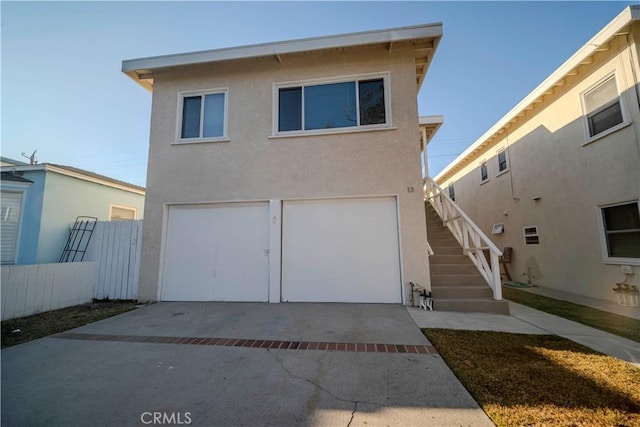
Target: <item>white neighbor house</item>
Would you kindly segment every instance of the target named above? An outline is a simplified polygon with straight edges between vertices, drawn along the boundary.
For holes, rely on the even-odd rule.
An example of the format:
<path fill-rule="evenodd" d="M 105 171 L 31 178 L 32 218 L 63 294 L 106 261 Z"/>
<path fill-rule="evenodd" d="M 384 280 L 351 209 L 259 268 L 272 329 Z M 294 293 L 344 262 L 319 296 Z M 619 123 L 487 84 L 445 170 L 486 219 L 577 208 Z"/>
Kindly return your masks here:
<path fill-rule="evenodd" d="M 430 287 L 421 167 L 421 141 L 416 98 L 442 35 L 440 23 L 401 28 L 123 61 L 123 72 L 153 94 L 142 260 L 139 296 L 140 300 L 409 303 L 411 281 Z"/>
<path fill-rule="evenodd" d="M 638 287 L 640 272 L 640 117 L 639 102 L 640 6 L 632 6 L 625 9 L 457 158 L 435 177 L 435 181 L 455 197 L 455 201 L 500 248 L 513 247 L 511 274 L 515 280 L 589 297 L 615 302 L 619 300 L 613 290 L 619 282 Z"/>

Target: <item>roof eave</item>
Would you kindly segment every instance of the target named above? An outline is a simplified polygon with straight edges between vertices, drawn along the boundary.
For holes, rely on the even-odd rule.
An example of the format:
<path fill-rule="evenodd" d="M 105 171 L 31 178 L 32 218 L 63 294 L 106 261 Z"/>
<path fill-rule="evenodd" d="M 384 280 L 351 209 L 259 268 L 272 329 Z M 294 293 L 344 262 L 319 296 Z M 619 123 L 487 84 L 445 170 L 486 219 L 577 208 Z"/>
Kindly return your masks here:
<path fill-rule="evenodd" d="M 565 77 L 584 60 L 595 53 L 602 44 L 606 43 L 632 22 L 640 19 L 640 5 L 627 6 L 627 7 L 587 42 L 557 69 L 505 115 L 470 146 L 439 173 L 433 180 L 437 182 L 450 173 L 452 169 L 464 160 L 496 134 L 537 99 L 544 95 L 548 90 Z"/>
<path fill-rule="evenodd" d="M 152 91 L 151 74 L 153 70 L 181 66 L 272 56 L 276 57 L 280 55 L 345 47 L 354 47 L 375 44 L 380 44 L 423 39 L 430 39 L 434 40 L 433 54 L 429 55 L 432 59 L 442 34 L 442 23 L 437 23 L 414 26 L 329 36 L 302 39 L 237 47 L 176 54 L 126 60 L 122 61 L 122 72 L 147 89 Z M 420 88 L 422 80 L 417 84 Z M 430 60 L 425 67 L 430 65 Z"/>

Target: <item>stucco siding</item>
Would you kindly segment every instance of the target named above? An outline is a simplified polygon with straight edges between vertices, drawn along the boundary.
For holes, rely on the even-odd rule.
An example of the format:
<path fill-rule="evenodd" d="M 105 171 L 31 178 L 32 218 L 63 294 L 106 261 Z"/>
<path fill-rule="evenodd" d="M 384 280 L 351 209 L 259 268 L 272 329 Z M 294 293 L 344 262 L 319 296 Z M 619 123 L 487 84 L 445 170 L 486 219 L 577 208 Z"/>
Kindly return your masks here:
<path fill-rule="evenodd" d="M 141 299 L 157 300 L 163 229 L 163 211 L 166 203 L 304 199 L 377 195 L 398 195 L 400 234 L 404 282 L 415 281 L 429 285 L 429 276 L 426 255 L 425 223 L 421 189 L 421 174 L 414 55 L 412 45 L 398 42 L 390 52 L 383 48 L 339 49 L 326 53 L 308 53 L 283 56 L 281 64 L 274 58 L 262 58 L 179 68 L 154 74 L 154 81 L 140 294 Z M 273 85 L 277 83 L 322 78 L 337 78 L 378 72 L 389 73 L 392 129 L 296 137 L 272 137 Z M 179 91 L 228 88 L 228 142 L 189 144 L 175 144 Z"/>
<path fill-rule="evenodd" d="M 526 273 L 533 273 L 532 282 L 538 285 L 601 299 L 618 301 L 611 288 L 625 279 L 619 265 L 606 264 L 603 259 L 600 231 L 601 226 L 597 213 L 598 206 L 637 200 L 640 196 L 640 113 L 638 109 L 637 86 L 638 66 L 636 45 L 627 45 L 626 37 L 618 37 L 610 44 L 610 50 L 596 57 L 595 61 L 561 90 L 547 98 L 534 115 L 522 124 L 508 130 L 501 138 L 449 179 L 440 183 L 444 187 L 454 183 L 456 201 L 499 247 L 511 246 L 515 249 L 510 270 L 514 280 L 527 281 Z M 613 72 L 620 90 L 625 119 L 628 125 L 602 138 L 588 142 L 581 98 L 582 94 Z M 524 245 L 523 226 L 538 226 L 540 245 Z M 509 171 L 498 176 L 497 151 L 506 148 L 509 161 Z M 488 162 L 489 181 L 481 184 L 480 164 L 483 160 Z M 489 235 L 494 223 L 505 223 L 503 235 Z M 639 268 L 634 266 L 635 272 L 628 283 L 638 285 Z"/>

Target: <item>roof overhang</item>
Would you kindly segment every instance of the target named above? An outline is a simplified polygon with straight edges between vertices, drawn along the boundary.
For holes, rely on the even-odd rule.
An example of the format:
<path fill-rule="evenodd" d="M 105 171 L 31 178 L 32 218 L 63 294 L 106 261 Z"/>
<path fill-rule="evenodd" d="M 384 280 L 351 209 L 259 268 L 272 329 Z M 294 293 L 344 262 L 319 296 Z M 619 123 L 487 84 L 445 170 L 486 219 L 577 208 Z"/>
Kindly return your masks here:
<path fill-rule="evenodd" d="M 432 115 L 428 116 L 419 116 L 419 128 L 421 133 L 423 137 L 425 146 L 429 143 L 439 129 L 443 125 L 444 120 L 442 115 Z"/>
<path fill-rule="evenodd" d="M 392 51 L 394 43 L 403 42 L 413 42 L 415 55 L 416 81 L 419 90 L 425 77 L 442 35 L 442 23 L 437 23 L 422 25 L 381 30 L 302 39 L 237 47 L 168 55 L 126 60 L 122 61 L 122 71 L 139 84 L 149 91 L 153 91 L 153 75 L 154 71 L 173 67 L 220 62 L 251 58 L 271 57 L 280 62 L 283 56 L 289 54 L 349 47 L 355 47 L 371 45 L 384 45 L 388 51 Z"/>
<path fill-rule="evenodd" d="M 552 96 L 566 84 L 568 79 L 578 75 L 582 67 L 587 66 L 593 62 L 593 56 L 599 52 L 608 50 L 610 42 L 616 37 L 628 35 L 630 25 L 635 21 L 640 20 L 640 4 L 627 7 L 584 45 L 512 109 L 437 175 L 434 179 L 440 185 L 452 176 L 466 164 L 486 149 L 493 140 L 502 138 L 510 128 L 515 126 L 531 117 L 531 113 L 538 110 L 548 96 Z"/>
<path fill-rule="evenodd" d="M 1 172 L 27 172 L 38 171 L 53 172 L 75 178 L 130 192 L 141 195 L 145 195 L 145 189 L 141 187 L 91 172 L 75 168 L 47 163 L 41 164 L 19 166 L 21 165 L 4 166 L 0 168 Z"/>

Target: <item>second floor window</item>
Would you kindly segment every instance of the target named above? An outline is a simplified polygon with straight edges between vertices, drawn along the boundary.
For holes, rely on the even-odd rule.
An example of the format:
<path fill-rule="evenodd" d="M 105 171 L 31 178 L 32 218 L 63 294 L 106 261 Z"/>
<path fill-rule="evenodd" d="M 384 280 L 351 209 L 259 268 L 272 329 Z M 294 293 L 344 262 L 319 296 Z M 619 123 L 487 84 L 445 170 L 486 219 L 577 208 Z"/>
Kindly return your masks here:
<path fill-rule="evenodd" d="M 481 182 L 487 181 L 488 179 L 488 170 L 487 163 L 485 162 L 483 162 L 480 167 L 481 177 Z"/>
<path fill-rule="evenodd" d="M 623 119 L 622 109 L 618 92 L 615 76 L 611 76 L 606 80 L 584 94 L 583 98 L 588 130 L 588 134 L 589 138 L 594 137 L 622 123 Z"/>
<path fill-rule="evenodd" d="M 508 165 L 507 158 L 506 150 L 503 150 L 498 153 L 498 168 L 499 172 L 502 172 L 508 169 Z"/>
<path fill-rule="evenodd" d="M 210 140 L 221 139 L 226 136 L 226 91 L 218 91 L 209 93 L 184 93 L 180 95 L 180 110 L 179 141 L 185 142 L 194 141 L 206 141 Z"/>
<path fill-rule="evenodd" d="M 316 131 L 329 129 L 376 126 L 383 126 L 389 124 L 388 113 L 388 97 L 385 77 L 360 79 L 319 84 L 311 83 L 277 88 L 277 132 L 304 131 Z"/>

